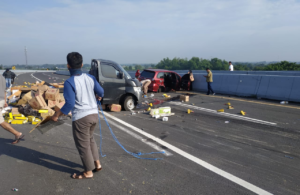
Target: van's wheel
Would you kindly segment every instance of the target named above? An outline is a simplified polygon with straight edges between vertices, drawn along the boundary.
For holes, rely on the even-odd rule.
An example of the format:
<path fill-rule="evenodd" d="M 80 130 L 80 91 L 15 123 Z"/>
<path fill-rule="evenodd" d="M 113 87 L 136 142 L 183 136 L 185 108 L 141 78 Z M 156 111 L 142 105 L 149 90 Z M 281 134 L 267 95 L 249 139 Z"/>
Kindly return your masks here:
<path fill-rule="evenodd" d="M 158 88 L 157 93 L 159 93 L 164 92 L 164 88 L 163 87 L 159 87 L 159 90 Z"/>
<path fill-rule="evenodd" d="M 136 104 L 135 105 L 135 101 L 133 97 L 131 96 L 126 96 L 123 103 L 123 109 L 127 111 L 133 110 L 134 109 Z"/>

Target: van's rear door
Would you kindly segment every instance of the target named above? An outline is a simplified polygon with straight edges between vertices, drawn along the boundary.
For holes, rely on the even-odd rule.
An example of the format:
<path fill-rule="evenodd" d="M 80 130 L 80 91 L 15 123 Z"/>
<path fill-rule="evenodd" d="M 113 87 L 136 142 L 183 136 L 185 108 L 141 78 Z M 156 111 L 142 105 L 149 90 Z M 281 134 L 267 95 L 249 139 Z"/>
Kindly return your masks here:
<path fill-rule="evenodd" d="M 110 61 L 102 60 L 98 60 L 99 70 L 98 69 L 99 78 L 99 82 L 103 89 L 104 89 L 104 93 L 103 104 L 119 104 L 121 96 L 125 94 L 125 78 L 122 78 L 122 74 L 120 69 L 118 65 Z"/>

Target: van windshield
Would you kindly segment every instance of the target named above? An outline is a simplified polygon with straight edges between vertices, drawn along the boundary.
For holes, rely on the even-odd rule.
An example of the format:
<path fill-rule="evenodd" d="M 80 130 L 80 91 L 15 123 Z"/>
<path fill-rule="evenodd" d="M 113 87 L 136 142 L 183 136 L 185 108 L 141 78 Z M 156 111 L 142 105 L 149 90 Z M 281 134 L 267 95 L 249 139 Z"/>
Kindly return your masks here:
<path fill-rule="evenodd" d="M 155 74 L 155 72 L 149 71 L 144 70 L 141 74 L 142 77 L 149 78 L 153 78 Z"/>

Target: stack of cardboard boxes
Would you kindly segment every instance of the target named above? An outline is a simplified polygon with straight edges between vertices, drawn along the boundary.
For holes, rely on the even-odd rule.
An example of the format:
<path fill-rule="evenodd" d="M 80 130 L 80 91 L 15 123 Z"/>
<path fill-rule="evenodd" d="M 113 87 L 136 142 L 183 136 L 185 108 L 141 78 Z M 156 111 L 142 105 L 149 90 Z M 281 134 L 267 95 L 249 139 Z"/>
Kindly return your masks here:
<path fill-rule="evenodd" d="M 55 112 L 56 111 L 63 107 L 65 103 L 65 101 L 62 93 L 59 93 L 59 88 L 55 88 L 44 85 L 44 82 L 42 82 L 31 86 L 30 88 L 21 86 L 16 86 L 11 88 L 12 94 L 12 95 L 8 97 L 9 101 L 10 104 L 14 106 L 23 107 L 30 105 L 30 107 L 38 113 L 40 113 L 40 116 L 44 119 L 48 117 L 49 116 L 53 116 Z M 11 112 L 13 115 L 20 114 L 18 108 L 14 107 L 16 108 L 12 108 Z M 61 88 L 61 84 L 57 84 L 57 86 Z M 28 116 L 26 117 L 30 117 L 32 116 Z M 8 114 L 7 117 L 9 117 Z"/>

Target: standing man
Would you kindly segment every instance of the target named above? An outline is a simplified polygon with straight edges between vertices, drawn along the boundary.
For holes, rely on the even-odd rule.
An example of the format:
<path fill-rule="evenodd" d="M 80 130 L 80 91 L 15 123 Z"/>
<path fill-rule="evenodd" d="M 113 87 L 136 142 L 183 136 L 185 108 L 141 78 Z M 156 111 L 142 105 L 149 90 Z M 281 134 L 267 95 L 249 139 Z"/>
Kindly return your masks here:
<path fill-rule="evenodd" d="M 142 88 L 142 89 L 144 93 L 144 95 L 147 95 L 148 90 L 148 86 L 151 84 L 151 80 L 147 79 L 142 81 L 141 80 Z"/>
<path fill-rule="evenodd" d="M 98 122 L 98 108 L 96 99 L 100 101 L 104 95 L 104 91 L 93 75 L 82 73 L 83 60 L 81 55 L 77 52 L 72 52 L 67 55 L 67 65 L 71 77 L 64 82 L 64 91 L 65 105 L 57 112 L 53 115 L 52 120 L 57 121 L 59 116 L 63 114 L 66 115 L 72 110 L 72 128 L 74 141 L 78 151 L 84 167 L 84 172 L 77 175 L 75 172 L 72 176 L 73 179 L 84 179 L 93 177 L 93 172 L 97 172 L 102 169 L 99 158 L 99 154 L 97 146 L 93 136 L 94 130 Z"/>
<path fill-rule="evenodd" d="M 15 141 L 11 143 L 13 144 L 17 144 L 24 136 L 21 132 L 16 131 L 9 123 L 5 122 L 3 116 L 0 116 L 0 126 L 4 129 L 15 135 Z M 2 78 L 1 76 L 0 81 L 0 113 L 2 113 L 2 109 L 8 106 L 6 102 L 6 98 L 5 85 L 6 82 L 3 76 Z"/>
<path fill-rule="evenodd" d="M 11 79 L 15 74 L 8 69 L 10 68 L 7 68 L 5 72 L 3 74 L 4 78 L 5 76 L 6 85 L 6 89 L 10 88 L 11 83 Z"/>
<path fill-rule="evenodd" d="M 206 80 L 208 87 L 207 95 L 211 94 L 210 93 L 211 90 L 212 94 L 212 95 L 216 95 L 215 94 L 211 86 L 211 84 L 213 81 L 213 77 L 212 73 L 209 68 L 206 68 L 207 74 L 208 72 L 207 76 L 203 76 L 206 77 Z"/>
<path fill-rule="evenodd" d="M 192 70 L 189 70 L 188 75 L 189 73 L 190 85 L 190 89 L 188 90 L 192 91 L 193 89 L 193 85 L 194 79 L 193 75 Z"/>
<path fill-rule="evenodd" d="M 230 60 L 229 62 L 229 71 L 234 71 L 234 68 Z"/>

